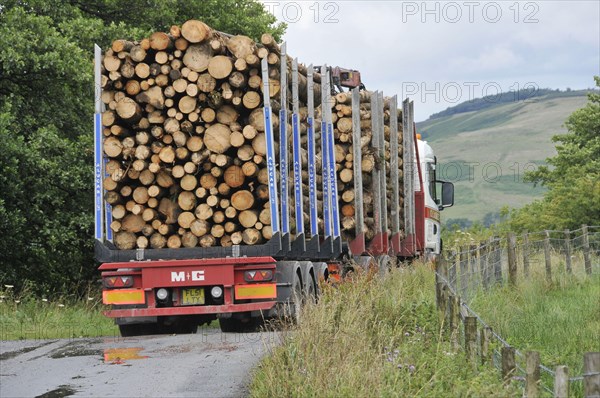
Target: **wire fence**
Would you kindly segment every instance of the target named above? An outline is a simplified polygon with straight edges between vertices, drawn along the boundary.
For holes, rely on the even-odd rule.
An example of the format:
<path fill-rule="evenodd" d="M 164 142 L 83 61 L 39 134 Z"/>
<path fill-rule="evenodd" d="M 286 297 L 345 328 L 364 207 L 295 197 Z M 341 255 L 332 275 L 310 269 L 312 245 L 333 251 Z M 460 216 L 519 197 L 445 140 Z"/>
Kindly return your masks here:
<path fill-rule="evenodd" d="M 600 226 L 585 226 L 579 229 L 571 231 L 547 231 L 527 233 L 520 235 L 509 234 L 505 237 L 493 237 L 486 241 L 463 246 L 444 253 L 448 268 L 448 283 L 468 304 L 475 295 L 496 285 L 515 282 L 521 278 L 539 278 L 541 271 L 549 281 L 553 279 L 552 273 L 600 274 Z"/>
<path fill-rule="evenodd" d="M 540 362 L 539 353 L 529 351 L 524 353 L 509 344 L 507 340 L 494 331 L 488 324 L 473 308 L 473 299 L 479 294 L 485 294 L 489 289 L 507 284 L 514 285 L 524 280 L 544 278 L 551 283 L 562 274 L 574 274 L 585 275 L 600 274 L 600 226 L 584 226 L 580 229 L 568 231 L 546 231 L 517 235 L 509 233 L 506 237 L 493 237 L 486 241 L 457 248 L 444 252 L 436 273 L 436 296 L 440 319 L 449 331 L 450 338 L 458 345 L 464 344 L 468 356 L 478 357 L 482 363 L 489 362 L 500 370 L 506 382 L 517 381 L 524 383 L 524 396 L 530 397 L 539 395 L 568 396 L 570 383 L 583 383 L 577 391 L 585 391 L 585 396 L 600 396 L 600 352 L 586 353 L 584 357 L 584 373 L 568 378 L 568 370 L 564 365 L 553 370 Z M 473 349 L 473 341 L 479 342 Z"/>

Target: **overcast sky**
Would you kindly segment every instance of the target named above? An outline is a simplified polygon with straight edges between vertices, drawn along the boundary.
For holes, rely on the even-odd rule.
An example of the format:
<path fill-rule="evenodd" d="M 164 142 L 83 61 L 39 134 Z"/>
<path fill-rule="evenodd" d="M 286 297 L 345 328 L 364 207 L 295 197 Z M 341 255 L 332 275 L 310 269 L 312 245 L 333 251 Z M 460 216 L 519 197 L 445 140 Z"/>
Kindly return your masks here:
<path fill-rule="evenodd" d="M 288 53 L 305 63 L 335 65 L 359 70 L 368 89 L 383 90 L 386 95 L 410 96 L 415 102 L 416 121 L 426 120 L 429 115 L 470 99 L 526 87 L 583 89 L 594 86 L 593 75 L 600 75 L 600 1 L 426 1 L 264 1 L 264 5 L 280 20 L 289 24 L 284 39 L 288 44 Z"/>

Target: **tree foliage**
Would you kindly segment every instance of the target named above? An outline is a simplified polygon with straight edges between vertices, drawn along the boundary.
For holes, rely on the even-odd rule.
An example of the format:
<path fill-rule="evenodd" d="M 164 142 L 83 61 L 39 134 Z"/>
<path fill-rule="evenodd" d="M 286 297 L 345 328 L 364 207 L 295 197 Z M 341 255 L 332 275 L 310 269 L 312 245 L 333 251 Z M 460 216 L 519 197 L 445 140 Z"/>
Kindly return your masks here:
<path fill-rule="evenodd" d="M 95 271 L 93 256 L 93 160 L 92 156 L 93 106 L 93 43 L 105 48 L 116 38 L 140 39 L 157 30 L 168 31 L 169 27 L 193 18 L 203 20 L 215 29 L 233 34 L 244 34 L 257 39 L 266 31 L 280 39 L 286 28 L 256 0 L 128 0 L 0 0 L 0 282 L 19 285 L 29 279 L 41 290 L 56 290 L 74 286 L 93 278 Z"/>
<path fill-rule="evenodd" d="M 554 136 L 553 140 L 556 144 L 557 155 L 547 160 L 548 166 L 542 166 L 526 175 L 527 180 L 549 187 L 544 198 L 513 212 L 510 222 L 512 226 L 520 230 L 561 229 L 577 229 L 581 224 L 600 225 L 600 93 L 588 93 L 589 102 L 585 107 L 572 113 L 566 121 L 567 133 Z M 600 88 L 600 77 L 595 76 L 596 85 Z"/>

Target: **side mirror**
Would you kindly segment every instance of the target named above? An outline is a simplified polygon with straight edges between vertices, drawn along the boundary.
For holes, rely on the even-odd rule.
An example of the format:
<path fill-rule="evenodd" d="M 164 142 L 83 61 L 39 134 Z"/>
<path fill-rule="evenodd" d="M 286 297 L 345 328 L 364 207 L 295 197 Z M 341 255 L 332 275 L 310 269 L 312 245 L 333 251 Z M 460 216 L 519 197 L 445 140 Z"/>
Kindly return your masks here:
<path fill-rule="evenodd" d="M 454 202 L 454 187 L 453 183 L 450 182 L 440 181 L 442 185 L 441 194 L 441 201 L 440 210 L 444 208 L 450 207 L 453 206 Z"/>

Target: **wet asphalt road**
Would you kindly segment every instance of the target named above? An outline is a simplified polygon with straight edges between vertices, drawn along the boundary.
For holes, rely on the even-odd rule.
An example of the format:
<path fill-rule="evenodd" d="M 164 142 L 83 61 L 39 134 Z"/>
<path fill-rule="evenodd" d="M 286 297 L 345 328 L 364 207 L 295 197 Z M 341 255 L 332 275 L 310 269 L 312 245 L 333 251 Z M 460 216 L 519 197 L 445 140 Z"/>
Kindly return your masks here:
<path fill-rule="evenodd" d="M 0 397 L 89 397 L 242 397 L 248 395 L 248 385 L 251 380 L 251 371 L 258 363 L 261 358 L 280 342 L 280 334 L 270 332 L 239 334 L 221 333 L 218 328 L 203 328 L 193 335 L 150 336 L 123 338 L 119 337 L 49 340 L 0 341 Z"/>

